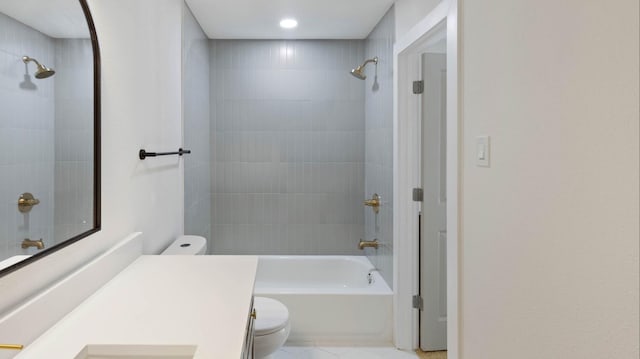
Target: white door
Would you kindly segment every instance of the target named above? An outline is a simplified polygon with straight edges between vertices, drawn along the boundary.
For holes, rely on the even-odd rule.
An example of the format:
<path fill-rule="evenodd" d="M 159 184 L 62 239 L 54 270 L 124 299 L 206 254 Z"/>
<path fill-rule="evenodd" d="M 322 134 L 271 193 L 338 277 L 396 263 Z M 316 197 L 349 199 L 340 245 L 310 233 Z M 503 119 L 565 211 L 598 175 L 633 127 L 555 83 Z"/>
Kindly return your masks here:
<path fill-rule="evenodd" d="M 420 292 L 423 302 L 423 308 L 420 314 L 420 348 L 425 351 L 446 350 L 446 329 L 447 321 L 446 290 L 447 286 L 446 273 L 446 100 L 446 54 L 428 53 L 422 56 L 422 70 L 424 85 L 424 91 L 422 95 L 422 150 L 421 173 L 423 193 L 423 199 L 420 224 Z"/>

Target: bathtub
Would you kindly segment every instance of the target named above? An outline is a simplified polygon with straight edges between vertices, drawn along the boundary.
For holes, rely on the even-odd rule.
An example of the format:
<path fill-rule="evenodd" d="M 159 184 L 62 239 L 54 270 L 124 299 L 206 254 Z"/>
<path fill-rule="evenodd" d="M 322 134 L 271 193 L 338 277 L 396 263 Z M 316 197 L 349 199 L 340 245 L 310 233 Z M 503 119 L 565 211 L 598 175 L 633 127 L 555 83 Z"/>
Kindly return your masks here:
<path fill-rule="evenodd" d="M 390 345 L 392 341 L 392 292 L 379 273 L 374 270 L 369 277 L 369 271 L 375 267 L 365 256 L 260 256 L 254 294 L 277 299 L 287 306 L 290 315 L 291 331 L 287 345 Z"/>

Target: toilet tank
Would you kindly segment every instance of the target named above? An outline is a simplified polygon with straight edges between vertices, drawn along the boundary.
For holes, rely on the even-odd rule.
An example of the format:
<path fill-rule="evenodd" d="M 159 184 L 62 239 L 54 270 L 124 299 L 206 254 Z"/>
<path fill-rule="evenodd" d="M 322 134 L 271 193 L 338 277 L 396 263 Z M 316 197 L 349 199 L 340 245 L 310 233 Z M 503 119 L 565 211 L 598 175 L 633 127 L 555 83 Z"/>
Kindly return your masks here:
<path fill-rule="evenodd" d="M 184 235 L 179 237 L 160 254 L 165 255 L 205 255 L 207 250 L 207 242 L 205 238 L 201 236 L 188 235 Z"/>

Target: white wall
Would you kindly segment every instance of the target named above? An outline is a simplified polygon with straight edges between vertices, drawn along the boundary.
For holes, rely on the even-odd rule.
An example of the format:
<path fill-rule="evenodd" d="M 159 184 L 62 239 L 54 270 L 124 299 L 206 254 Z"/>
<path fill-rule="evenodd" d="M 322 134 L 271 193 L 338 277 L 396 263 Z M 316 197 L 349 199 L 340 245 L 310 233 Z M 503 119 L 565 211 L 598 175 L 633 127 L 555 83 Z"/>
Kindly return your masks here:
<path fill-rule="evenodd" d="M 464 2 L 462 22 L 463 40 L 463 123 L 462 232 L 462 352 L 465 359 L 530 358 L 638 358 L 639 318 L 639 192 L 639 6 L 637 0 L 593 1 L 535 1 L 488 0 Z M 475 136 L 491 135 L 491 168 L 481 168 L 474 165 Z"/>
<path fill-rule="evenodd" d="M 89 4 L 92 10 L 101 47 L 102 63 L 102 231 L 14 273 L 0 278 L 0 314 L 25 298 L 106 249 L 131 232 L 140 231 L 144 233 L 144 252 L 157 253 L 175 237 L 183 232 L 183 209 L 182 168 L 177 156 L 139 160 L 136 155 L 140 148 L 155 151 L 174 150 L 181 146 L 181 0 L 91 0 Z"/>
<path fill-rule="evenodd" d="M 144 253 L 158 253 L 176 236 L 183 233 L 183 173 L 179 156 L 158 157 L 140 161 L 137 156 L 138 150 L 144 148 L 150 151 L 174 151 L 181 147 L 181 36 L 182 0 L 93 0 L 91 2 L 101 46 L 103 67 L 103 182 L 103 225 L 107 234 L 113 229 L 124 234 L 139 230 L 145 234 Z"/>
<path fill-rule="evenodd" d="M 440 0 L 397 0 L 394 5 L 395 9 L 395 31 L 396 39 L 400 38 L 405 34 L 416 24 L 421 20 L 442 1 Z"/>

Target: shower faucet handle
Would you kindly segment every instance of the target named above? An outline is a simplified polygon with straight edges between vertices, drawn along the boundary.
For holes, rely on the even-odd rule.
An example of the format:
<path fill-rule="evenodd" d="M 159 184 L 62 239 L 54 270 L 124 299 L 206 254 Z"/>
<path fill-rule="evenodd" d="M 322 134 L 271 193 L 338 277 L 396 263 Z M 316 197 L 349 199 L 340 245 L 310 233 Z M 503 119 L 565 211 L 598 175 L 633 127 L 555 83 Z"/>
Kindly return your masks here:
<path fill-rule="evenodd" d="M 28 192 L 25 192 L 19 196 L 18 203 L 17 201 L 18 206 L 18 210 L 22 213 L 26 213 L 30 211 L 34 205 L 37 205 L 41 202 L 33 196 L 34 195 Z"/>
<path fill-rule="evenodd" d="M 379 212 L 379 208 L 381 204 L 381 197 L 376 193 L 374 193 L 371 199 L 365 200 L 363 204 L 366 206 L 370 206 L 376 214 Z"/>

